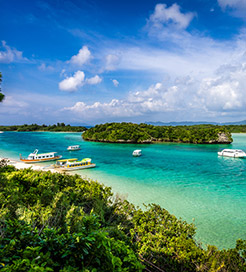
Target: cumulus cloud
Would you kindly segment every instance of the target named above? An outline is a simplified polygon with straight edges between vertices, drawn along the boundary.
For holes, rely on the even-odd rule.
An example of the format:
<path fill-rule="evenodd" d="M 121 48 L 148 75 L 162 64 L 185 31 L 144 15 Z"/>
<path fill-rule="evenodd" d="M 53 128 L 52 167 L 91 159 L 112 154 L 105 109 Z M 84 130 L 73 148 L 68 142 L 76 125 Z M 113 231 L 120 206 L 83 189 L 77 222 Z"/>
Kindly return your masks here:
<path fill-rule="evenodd" d="M 184 29 L 188 27 L 192 19 L 193 19 L 195 15 L 196 14 L 191 12 L 183 13 L 180 11 L 180 7 L 178 4 L 174 3 L 173 5 L 169 7 L 168 8 L 166 4 L 157 4 L 155 7 L 154 13 L 150 15 L 149 22 L 151 23 L 156 27 L 160 28 L 159 27 L 164 24 L 174 26 L 178 28 Z"/>
<path fill-rule="evenodd" d="M 224 11 L 230 9 L 228 10 L 232 11 L 232 14 L 238 17 L 246 18 L 246 0 L 218 0 L 218 3 L 219 5 Z"/>
<path fill-rule="evenodd" d="M 0 52 L 0 63 L 7 63 L 16 62 L 27 61 L 27 59 L 23 57 L 23 52 L 17 50 L 17 49 L 9 47 L 5 41 L 2 41 L 2 46 L 3 50 L 1 51 Z"/>
<path fill-rule="evenodd" d="M 159 82 L 144 90 L 130 91 L 125 99 L 117 99 L 115 98 L 108 102 L 102 103 L 98 101 L 91 104 L 87 104 L 81 101 L 77 102 L 71 107 L 67 107 L 62 110 L 75 112 L 82 117 L 89 116 L 93 119 L 118 117 L 120 118 L 142 116 L 149 116 L 151 119 L 151 115 L 173 113 L 173 116 L 181 115 L 185 119 L 189 119 L 197 115 L 202 116 L 207 119 L 212 117 L 225 115 L 232 116 L 236 113 L 246 113 L 246 61 L 242 56 L 238 56 L 234 63 L 221 66 L 212 77 L 205 77 L 199 80 L 195 77 L 189 76 L 184 76 L 178 77 L 169 84 L 165 82 Z"/>
<path fill-rule="evenodd" d="M 197 95 L 203 103 L 207 110 L 212 111 L 220 112 L 224 112 L 245 111 L 246 107 L 246 84 L 245 80 L 246 76 L 246 60 L 245 62 L 223 66 L 218 69 L 216 77 L 204 78 L 202 81 Z"/>
<path fill-rule="evenodd" d="M 112 81 L 115 87 L 118 87 L 119 83 L 116 79 L 113 79 Z"/>
<path fill-rule="evenodd" d="M 97 75 L 91 78 L 87 79 L 86 78 L 86 83 L 91 85 L 95 85 L 101 83 L 102 79 L 103 78 L 101 78 Z"/>
<path fill-rule="evenodd" d="M 72 57 L 69 62 L 72 64 L 82 67 L 81 66 L 84 64 L 91 58 L 91 53 L 88 48 L 87 46 L 83 46 L 79 51 L 80 52 L 76 55 L 72 56 Z"/>
<path fill-rule="evenodd" d="M 75 91 L 84 84 L 84 81 L 85 75 L 83 71 L 76 71 L 73 76 L 69 77 L 66 78 L 59 83 L 59 89 L 63 91 Z"/>
<path fill-rule="evenodd" d="M 102 78 L 97 75 L 93 77 L 86 79 L 85 80 L 85 76 L 84 72 L 79 70 L 80 71 L 75 72 L 73 76 L 69 77 L 67 77 L 59 83 L 59 89 L 63 91 L 74 91 L 78 90 L 78 88 L 83 86 L 87 84 L 91 85 L 95 85 L 101 83 L 102 79 Z M 65 73 L 65 72 L 66 71 L 62 72 Z"/>

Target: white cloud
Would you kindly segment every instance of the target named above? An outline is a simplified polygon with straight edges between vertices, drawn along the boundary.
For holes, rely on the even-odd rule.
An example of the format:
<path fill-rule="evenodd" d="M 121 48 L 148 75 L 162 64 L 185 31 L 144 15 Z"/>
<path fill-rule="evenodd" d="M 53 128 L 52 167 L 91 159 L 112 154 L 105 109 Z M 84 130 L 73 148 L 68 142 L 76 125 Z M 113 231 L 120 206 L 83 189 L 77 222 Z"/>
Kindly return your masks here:
<path fill-rule="evenodd" d="M 75 65 L 80 66 L 81 66 L 87 62 L 91 57 L 91 53 L 88 48 L 87 46 L 83 46 L 79 51 L 80 52 L 76 55 L 72 56 L 71 60 L 69 62 Z"/>
<path fill-rule="evenodd" d="M 106 57 L 106 61 L 105 70 L 112 71 L 116 69 L 117 65 L 118 64 L 120 60 L 119 56 L 112 54 L 108 54 Z"/>
<path fill-rule="evenodd" d="M 59 89 L 63 91 L 76 91 L 78 88 L 83 86 L 87 84 L 91 85 L 95 85 L 101 83 L 102 79 L 102 78 L 97 75 L 93 77 L 86 79 L 85 80 L 85 76 L 84 72 L 79 70 L 80 71 L 75 72 L 73 76 L 69 77 L 66 78 L 59 83 Z M 66 72 L 64 71 L 61 73 L 63 74 Z"/>
<path fill-rule="evenodd" d="M 112 81 L 115 87 L 118 87 L 119 83 L 116 79 L 113 79 Z"/>
<path fill-rule="evenodd" d="M 59 89 L 63 91 L 75 91 L 84 84 L 84 81 L 85 75 L 83 71 L 76 71 L 73 76 L 66 78 L 59 83 Z"/>
<path fill-rule="evenodd" d="M 87 79 L 86 78 L 86 83 L 91 85 L 95 85 L 101 83 L 102 79 L 103 78 L 101 78 L 97 75 L 91 78 Z"/>
<path fill-rule="evenodd" d="M 54 69 L 54 67 L 49 65 L 47 65 L 44 63 L 42 63 L 39 67 L 38 65 L 38 69 L 41 71 L 53 71 Z"/>
<path fill-rule="evenodd" d="M 26 103 L 27 102 L 21 101 L 17 99 L 12 96 L 6 95 L 5 99 L 3 100 L 2 105 L 6 107 L 17 108 L 23 108 L 25 107 L 29 105 Z"/>
<path fill-rule="evenodd" d="M 65 111 L 75 112 L 78 116 L 83 117 L 90 116 L 91 120 L 100 119 L 135 117 L 147 116 L 150 118 L 158 114 L 160 115 L 173 114 L 170 116 L 177 116 L 178 114 L 184 119 L 190 120 L 193 118 L 197 119 L 202 118 L 206 120 L 215 116 L 224 116 L 222 115 L 232 116 L 236 114 L 242 115 L 246 113 L 246 60 L 242 55 L 235 59 L 232 64 L 227 64 L 218 68 L 215 75 L 210 77 L 205 77 L 199 80 L 195 77 L 190 76 L 178 77 L 170 85 L 164 82 L 160 82 L 150 86 L 148 89 L 129 92 L 125 99 L 113 99 L 109 102 L 102 103 L 98 101 L 91 104 L 87 104 L 81 101 L 74 104 L 74 106 L 64 108 Z"/>
<path fill-rule="evenodd" d="M 206 78 L 202 80 L 200 87 L 198 91 L 198 96 L 201 100 L 208 111 L 224 112 L 245 111 L 246 107 L 246 80 L 245 82 L 246 74 L 246 61 L 232 65 L 223 66 L 219 68 L 216 77 Z"/>
<path fill-rule="evenodd" d="M 149 17 L 149 22 L 153 24 L 154 26 L 159 28 L 161 25 L 165 24 L 174 26 L 178 28 L 184 29 L 188 27 L 191 21 L 194 17 L 195 13 L 190 12 L 186 13 L 182 13 L 180 10 L 180 6 L 178 4 L 174 3 L 173 5 L 169 7 L 168 8 L 166 4 L 158 4 L 155 6 L 155 10 L 153 14 Z"/>
<path fill-rule="evenodd" d="M 229 9 L 229 10 L 233 12 L 231 13 L 237 17 L 241 17 L 245 19 L 246 19 L 246 0 L 218 0 L 218 3 L 219 5 L 224 11 Z"/>
<path fill-rule="evenodd" d="M 0 51 L 0 63 L 7 63 L 16 62 L 27 61 L 27 59 L 23 57 L 23 52 L 17 50 L 17 49 L 9 47 L 4 40 L 3 42 L 2 40 L 2 45 L 3 51 Z"/>

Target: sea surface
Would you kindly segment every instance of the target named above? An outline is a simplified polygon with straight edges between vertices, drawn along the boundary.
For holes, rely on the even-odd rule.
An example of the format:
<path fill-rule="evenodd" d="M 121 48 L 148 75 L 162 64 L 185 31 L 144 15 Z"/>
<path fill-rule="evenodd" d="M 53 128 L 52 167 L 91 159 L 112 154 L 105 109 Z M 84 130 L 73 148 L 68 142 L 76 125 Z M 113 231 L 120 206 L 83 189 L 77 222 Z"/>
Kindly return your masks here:
<path fill-rule="evenodd" d="M 168 143 L 139 145 L 129 144 L 113 144 L 89 142 L 83 141 L 80 133 L 29 132 L 5 132 L 0 134 L 0 157 L 18 159 L 20 153 L 25 157 L 36 148 L 41 152 L 47 152 L 56 151 L 65 158 L 76 158 L 81 159 L 89 156 L 97 166 L 96 168 L 77 171 L 80 175 L 97 180 L 105 185 L 111 186 L 113 191 L 128 199 L 132 203 L 140 206 L 150 203 L 157 203 L 174 215 L 196 225 L 197 229 L 196 240 L 204 245 L 211 244 L 221 248 L 234 247 L 237 239 L 246 239 L 246 159 L 239 159 L 218 157 L 217 152 L 224 148 L 237 148 L 246 150 L 246 134 L 233 134 L 233 143 L 229 145 L 203 145 Z M 67 146 L 77 144 L 82 148 L 78 151 L 66 151 Z M 133 149 L 142 149 L 142 157 L 132 157 Z"/>

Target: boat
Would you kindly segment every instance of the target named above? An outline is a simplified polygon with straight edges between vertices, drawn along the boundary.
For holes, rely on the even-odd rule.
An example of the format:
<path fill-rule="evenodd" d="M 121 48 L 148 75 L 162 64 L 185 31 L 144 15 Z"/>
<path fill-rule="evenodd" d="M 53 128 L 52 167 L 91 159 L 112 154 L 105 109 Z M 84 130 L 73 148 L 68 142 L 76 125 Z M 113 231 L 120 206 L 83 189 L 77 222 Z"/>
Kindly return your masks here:
<path fill-rule="evenodd" d="M 134 157 L 138 157 L 142 155 L 142 150 L 134 150 L 132 154 Z"/>
<path fill-rule="evenodd" d="M 63 171 L 67 171 L 80 170 L 89 168 L 93 168 L 97 165 L 93 163 L 91 163 L 91 158 L 85 158 L 80 161 L 76 158 L 72 158 L 70 159 L 66 159 L 58 160 L 54 166 L 56 168 L 58 168 Z"/>
<path fill-rule="evenodd" d="M 229 157 L 238 158 L 242 158 L 246 157 L 246 153 L 242 150 L 236 149 L 223 149 L 222 151 L 218 152 L 218 155 L 221 156 Z"/>
<path fill-rule="evenodd" d="M 80 150 L 81 149 L 79 145 L 71 145 L 73 146 L 68 146 L 67 150 L 69 151 L 73 151 Z"/>
<path fill-rule="evenodd" d="M 36 148 L 32 154 L 31 152 L 27 158 L 23 158 L 20 153 L 20 160 L 26 163 L 31 163 L 44 162 L 48 161 L 57 160 L 63 157 L 60 155 L 54 155 L 58 152 L 52 152 L 39 154 L 37 149 Z"/>

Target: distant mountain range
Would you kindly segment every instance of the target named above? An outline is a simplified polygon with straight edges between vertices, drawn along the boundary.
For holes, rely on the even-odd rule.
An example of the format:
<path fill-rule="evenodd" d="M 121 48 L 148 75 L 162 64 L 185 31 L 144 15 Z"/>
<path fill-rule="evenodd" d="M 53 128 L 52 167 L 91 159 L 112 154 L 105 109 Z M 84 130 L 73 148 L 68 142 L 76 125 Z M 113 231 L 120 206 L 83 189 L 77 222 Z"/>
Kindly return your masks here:
<path fill-rule="evenodd" d="M 145 122 L 146 124 L 150 124 L 156 126 L 188 126 L 204 124 L 221 125 L 246 125 L 246 120 L 242 120 L 244 121 L 232 122 L 223 122 L 225 123 L 213 122 L 198 121 L 194 122 L 192 121 L 174 122 Z"/>

